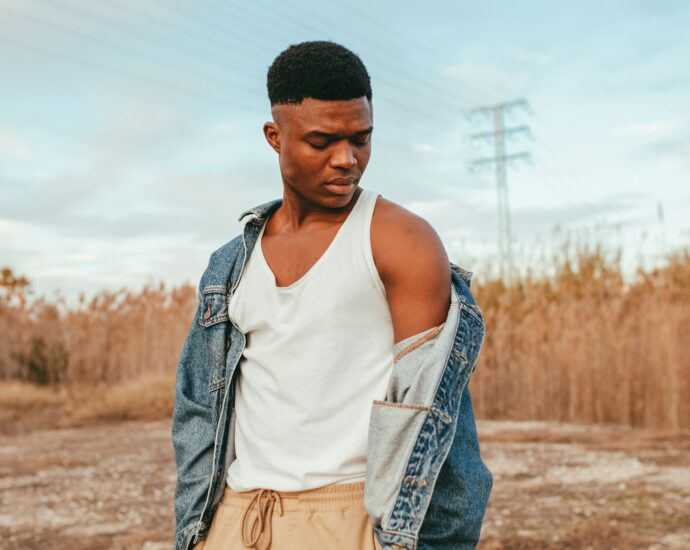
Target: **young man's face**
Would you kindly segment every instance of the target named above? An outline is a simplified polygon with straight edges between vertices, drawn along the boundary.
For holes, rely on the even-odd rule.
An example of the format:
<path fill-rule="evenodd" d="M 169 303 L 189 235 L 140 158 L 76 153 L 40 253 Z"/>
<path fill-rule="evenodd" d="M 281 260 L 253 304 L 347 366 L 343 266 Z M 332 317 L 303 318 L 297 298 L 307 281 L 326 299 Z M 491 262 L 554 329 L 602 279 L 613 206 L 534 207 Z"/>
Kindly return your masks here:
<path fill-rule="evenodd" d="M 282 104 L 273 106 L 272 110 L 274 121 L 264 124 L 264 133 L 270 145 L 278 152 L 281 173 L 284 183 L 310 202 L 327 207 L 340 207 L 348 204 L 367 165 L 371 154 L 372 110 L 369 100 L 364 96 L 350 100 L 327 101 L 306 98 L 299 104 Z"/>

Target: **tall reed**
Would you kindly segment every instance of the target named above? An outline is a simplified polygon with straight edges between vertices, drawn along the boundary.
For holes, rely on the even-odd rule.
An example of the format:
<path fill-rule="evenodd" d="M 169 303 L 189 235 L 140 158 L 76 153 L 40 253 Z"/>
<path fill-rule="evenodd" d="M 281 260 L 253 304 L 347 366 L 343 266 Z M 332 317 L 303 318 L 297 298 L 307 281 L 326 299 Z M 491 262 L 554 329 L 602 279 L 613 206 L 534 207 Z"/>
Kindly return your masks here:
<path fill-rule="evenodd" d="M 485 342 L 471 385 L 477 415 L 484 418 L 537 419 L 600 423 L 606 422 L 670 429 L 690 428 L 690 353 L 690 254 L 686 251 L 671 254 L 665 267 L 651 271 L 639 270 L 633 280 L 625 281 L 619 255 L 605 253 L 601 247 L 581 248 L 572 253 L 565 249 L 538 272 L 527 272 L 508 287 L 499 280 L 475 280 L 473 290 L 488 325 Z M 149 384 L 166 376 L 173 379 L 179 353 L 197 305 L 196 289 L 189 285 L 168 289 L 162 284 L 157 287 L 148 286 L 138 292 L 125 291 L 103 292 L 70 308 L 62 300 L 28 299 L 22 289 L 0 292 L 0 378 L 26 380 L 38 384 L 55 384 L 69 387 L 110 384 Z"/>
<path fill-rule="evenodd" d="M 475 406 L 479 416 L 486 418 L 542 419 L 596 423 L 614 423 L 671 429 L 690 428 L 690 364 L 690 254 L 686 251 L 671 254 L 665 267 L 648 272 L 639 269 L 633 281 L 627 282 L 623 278 L 619 255 L 607 255 L 600 247 L 590 248 L 582 247 L 573 255 L 565 251 L 552 262 L 553 276 L 524 275 L 510 288 L 497 281 L 478 281 L 474 292 L 488 324 L 485 343 L 472 383 Z"/>

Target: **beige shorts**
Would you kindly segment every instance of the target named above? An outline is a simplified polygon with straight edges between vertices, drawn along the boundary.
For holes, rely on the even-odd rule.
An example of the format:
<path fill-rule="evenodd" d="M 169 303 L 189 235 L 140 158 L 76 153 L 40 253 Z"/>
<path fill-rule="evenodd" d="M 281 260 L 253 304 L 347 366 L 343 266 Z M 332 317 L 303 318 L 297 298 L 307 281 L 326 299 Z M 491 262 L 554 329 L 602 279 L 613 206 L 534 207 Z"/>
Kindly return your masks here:
<path fill-rule="evenodd" d="M 289 492 L 258 489 L 246 492 L 235 492 L 227 485 L 214 517 L 206 539 L 195 546 L 193 550 L 245 550 L 249 548 L 257 550 L 320 550 L 331 548 L 342 550 L 381 550 L 364 506 L 364 481 L 352 483 L 340 483 L 303 491 Z"/>

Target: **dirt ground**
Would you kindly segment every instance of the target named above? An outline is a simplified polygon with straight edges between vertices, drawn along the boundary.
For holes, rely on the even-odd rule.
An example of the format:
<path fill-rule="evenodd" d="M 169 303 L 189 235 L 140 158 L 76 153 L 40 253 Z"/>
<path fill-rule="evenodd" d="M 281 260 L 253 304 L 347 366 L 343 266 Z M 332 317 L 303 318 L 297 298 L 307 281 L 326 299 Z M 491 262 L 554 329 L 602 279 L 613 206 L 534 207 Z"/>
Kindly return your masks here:
<path fill-rule="evenodd" d="M 690 434 L 667 434 L 619 428 L 582 426 L 551 423 L 483 422 L 479 425 L 483 456 L 494 475 L 494 488 L 485 520 L 480 546 L 481 550 L 581 548 L 601 549 L 630 548 L 690 548 Z M 57 429 L 0 435 L 0 548 L 41 549 L 117 549 L 168 550 L 172 548 L 173 520 L 172 499 L 175 477 L 169 421 L 134 421 L 72 429 Z"/>

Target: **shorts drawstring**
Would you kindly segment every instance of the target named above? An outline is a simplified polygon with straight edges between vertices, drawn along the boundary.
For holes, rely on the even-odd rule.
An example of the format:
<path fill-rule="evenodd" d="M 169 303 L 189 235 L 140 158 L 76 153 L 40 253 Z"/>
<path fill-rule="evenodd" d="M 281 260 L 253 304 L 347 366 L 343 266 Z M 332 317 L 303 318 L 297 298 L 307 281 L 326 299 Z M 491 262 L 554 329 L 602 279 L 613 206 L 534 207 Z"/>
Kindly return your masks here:
<path fill-rule="evenodd" d="M 267 527 L 267 548 L 270 543 L 271 535 L 271 522 L 272 512 L 276 501 L 278 502 L 279 514 L 283 515 L 282 501 L 279 492 L 268 489 L 260 489 L 249 502 L 244 511 L 242 518 L 242 542 L 245 547 L 251 548 L 258 542 L 261 537 L 265 527 Z M 251 524 L 249 535 L 246 534 L 246 523 L 249 516 L 249 512 L 254 502 L 258 502 L 258 509 L 257 516 Z M 258 521 L 258 533 L 254 533 Z M 266 500 L 263 500 L 265 496 Z"/>

